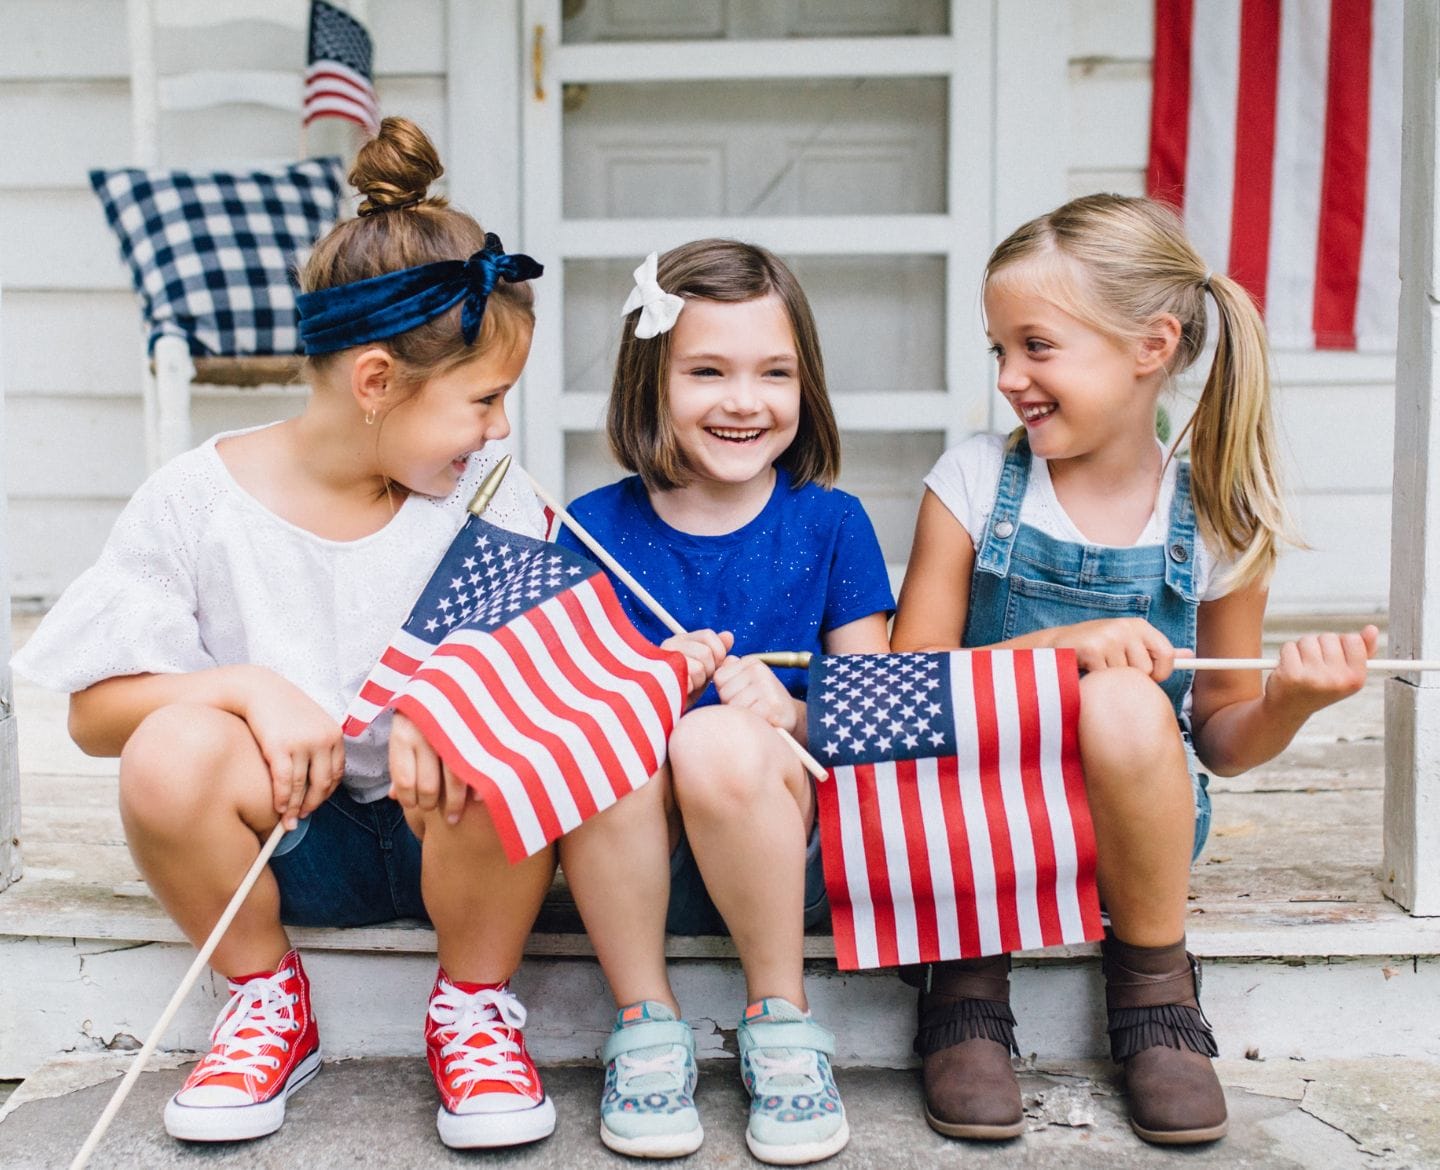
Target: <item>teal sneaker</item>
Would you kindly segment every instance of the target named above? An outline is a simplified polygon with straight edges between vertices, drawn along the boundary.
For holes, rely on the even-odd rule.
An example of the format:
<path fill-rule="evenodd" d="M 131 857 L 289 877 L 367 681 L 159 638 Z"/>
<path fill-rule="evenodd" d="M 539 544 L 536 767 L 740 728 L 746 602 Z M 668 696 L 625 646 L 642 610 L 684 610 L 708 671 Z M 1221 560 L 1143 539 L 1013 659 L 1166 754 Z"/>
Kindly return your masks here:
<path fill-rule="evenodd" d="M 832 1156 L 847 1145 L 849 1134 L 843 1105 L 833 1079 L 830 1062 L 835 1043 L 833 1035 L 787 1000 L 771 997 L 749 1005 L 739 1026 L 738 1037 L 742 1076 L 751 1098 L 746 1140 L 752 1155 L 767 1163 L 789 1165 L 810 1163 Z"/>
<path fill-rule="evenodd" d="M 656 1158 L 680 1157 L 692 1153 L 700 1147 L 704 1134 L 693 1097 L 697 1076 L 692 1029 L 662 1003 L 647 1000 L 621 1009 L 603 1052 L 607 1070 L 601 1107 L 601 1140 L 608 1148 L 628 1156 Z"/>

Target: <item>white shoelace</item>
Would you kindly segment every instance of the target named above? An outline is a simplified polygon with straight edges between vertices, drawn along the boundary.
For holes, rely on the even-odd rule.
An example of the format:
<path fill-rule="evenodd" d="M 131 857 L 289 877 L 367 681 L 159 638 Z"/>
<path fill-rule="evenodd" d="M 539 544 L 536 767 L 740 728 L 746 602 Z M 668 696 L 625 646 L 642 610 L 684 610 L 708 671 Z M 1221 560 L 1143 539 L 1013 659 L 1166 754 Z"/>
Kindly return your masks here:
<path fill-rule="evenodd" d="M 444 1068 L 455 1088 L 478 1081 L 503 1081 L 528 1089 L 531 1083 L 525 1061 L 513 1059 L 521 1050 L 511 1033 L 523 1027 L 528 1013 L 519 1000 L 507 990 L 483 989 L 474 993 L 465 993 L 442 978 L 439 989 L 430 1002 L 429 1016 L 439 1027 L 439 1035 L 447 1041 L 441 1048 L 441 1055 L 447 1058 Z M 478 1036 L 491 1042 L 482 1046 L 473 1043 Z"/>
<path fill-rule="evenodd" d="M 616 1057 L 616 1090 L 621 1093 L 628 1093 L 634 1090 L 651 1091 L 661 1088 L 683 1090 L 686 1052 L 682 1046 L 674 1045 L 658 1055 L 641 1057 L 638 1052 L 622 1053 Z M 653 1076 L 666 1078 L 664 1085 L 653 1082 L 646 1084 L 639 1083 L 644 1079 Z"/>
<path fill-rule="evenodd" d="M 819 1070 L 817 1053 L 813 1050 L 799 1049 L 774 1049 L 771 1054 L 756 1050 L 750 1053 L 749 1060 L 755 1075 L 755 1092 L 757 1096 L 767 1095 L 772 1087 L 791 1091 L 808 1088 L 817 1092 L 824 1086 Z M 789 1084 L 777 1083 L 792 1077 Z M 802 1078 L 802 1082 L 797 1084 L 792 1078 Z"/>
<path fill-rule="evenodd" d="M 299 998 L 283 988 L 284 981 L 294 976 L 294 970 L 286 967 L 273 975 L 254 978 L 242 984 L 229 982 L 232 995 L 222 1012 L 211 1035 L 212 1050 L 202 1066 L 205 1074 L 237 1073 L 255 1077 L 262 1084 L 269 1079 L 263 1068 L 279 1069 L 281 1061 L 273 1055 L 266 1055 L 264 1050 L 275 1045 L 287 1052 L 291 1044 L 281 1034 L 300 1030 L 301 1026 L 291 1010 Z M 242 1030 L 253 1034 L 238 1036 Z"/>

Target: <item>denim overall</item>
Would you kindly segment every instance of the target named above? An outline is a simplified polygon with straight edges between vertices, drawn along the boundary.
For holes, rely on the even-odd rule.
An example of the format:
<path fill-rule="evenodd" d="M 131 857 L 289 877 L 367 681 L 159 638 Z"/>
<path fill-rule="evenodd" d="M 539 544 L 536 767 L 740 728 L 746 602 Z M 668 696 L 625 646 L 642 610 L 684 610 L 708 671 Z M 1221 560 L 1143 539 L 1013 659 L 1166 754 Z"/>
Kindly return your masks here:
<path fill-rule="evenodd" d="M 1106 547 L 1060 541 L 1020 522 L 1021 505 L 1027 489 L 1031 463 L 1028 441 L 1023 437 L 1005 453 L 995 504 L 977 549 L 963 646 L 985 647 L 1036 631 L 1096 619 L 1143 617 L 1178 647 L 1195 647 L 1197 598 L 1194 588 L 1196 529 L 1188 463 L 1177 463 L 1174 495 L 1164 544 L 1125 548 Z M 1162 686 L 1173 706 L 1183 731 L 1196 806 L 1194 857 L 1198 855 L 1208 834 L 1211 811 L 1207 777 L 1197 766 L 1181 704 L 1193 678 L 1189 671 L 1176 671 Z"/>

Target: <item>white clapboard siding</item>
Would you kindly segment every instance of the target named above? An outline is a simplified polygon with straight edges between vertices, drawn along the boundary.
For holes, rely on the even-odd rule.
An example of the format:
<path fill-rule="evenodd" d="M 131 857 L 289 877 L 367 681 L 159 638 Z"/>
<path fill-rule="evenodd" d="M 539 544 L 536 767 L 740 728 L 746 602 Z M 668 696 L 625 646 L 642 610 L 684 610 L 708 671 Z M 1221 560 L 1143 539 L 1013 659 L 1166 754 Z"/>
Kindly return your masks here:
<path fill-rule="evenodd" d="M 24 386 L 23 394 L 10 390 L 8 398 L 78 394 L 136 396 L 136 363 L 124 360 L 125 353 L 138 354 L 141 330 L 135 296 L 128 287 L 111 290 L 57 290 L 5 291 L 0 327 L 0 345 L 3 349 L 8 386 Z M 77 323 L 83 323 L 84 344 L 76 344 Z"/>

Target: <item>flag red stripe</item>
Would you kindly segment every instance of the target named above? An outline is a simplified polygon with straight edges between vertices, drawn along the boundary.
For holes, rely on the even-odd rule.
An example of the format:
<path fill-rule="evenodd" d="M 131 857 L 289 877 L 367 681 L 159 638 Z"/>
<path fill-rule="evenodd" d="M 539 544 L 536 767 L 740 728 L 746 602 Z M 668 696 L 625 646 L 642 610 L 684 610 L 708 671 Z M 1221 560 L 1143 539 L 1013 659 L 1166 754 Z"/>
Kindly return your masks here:
<path fill-rule="evenodd" d="M 877 966 L 896 966 L 900 962 L 896 942 L 896 923 L 880 818 L 873 765 L 855 765 L 856 788 L 860 812 L 862 837 L 867 861 L 870 897 L 874 910 L 874 921 L 877 949 Z"/>
<path fill-rule="evenodd" d="M 1156 0 L 1153 74 L 1154 82 L 1150 130 L 1150 155 L 1147 176 L 1147 191 L 1153 197 L 1183 208 L 1185 190 L 1191 75 L 1191 33 L 1193 22 L 1193 0 Z"/>
<path fill-rule="evenodd" d="M 1353 349 L 1355 345 L 1355 309 L 1358 298 L 1366 187 L 1372 23 L 1371 0 L 1331 0 L 1325 143 L 1318 234 L 1318 248 L 1313 320 L 1317 349 Z"/>
<path fill-rule="evenodd" d="M 835 769 L 830 772 L 830 781 L 816 785 L 817 814 L 820 825 L 822 862 L 829 899 L 837 966 L 843 970 L 855 970 L 859 965 L 856 950 L 854 915 L 849 889 L 838 796 L 838 785 L 853 782 L 840 774 L 849 769 Z"/>
<path fill-rule="evenodd" d="M 318 119 L 329 117 L 349 121 L 367 130 L 374 131 L 378 123 L 364 117 L 359 116 L 334 110 L 317 110 L 304 117 L 303 124 L 307 126 Z"/>
<path fill-rule="evenodd" d="M 393 696 L 394 691 L 369 680 L 362 687 L 359 693 L 359 697 L 379 707 L 384 707 Z"/>
<path fill-rule="evenodd" d="M 532 759 L 510 747 L 497 737 L 470 697 L 466 687 L 447 675 L 427 668 L 416 677 L 435 688 L 445 699 L 485 752 L 514 771 L 536 816 L 546 841 L 557 839 L 564 832 Z M 430 741 L 448 765 L 472 787 L 479 789 L 481 780 L 494 784 L 477 762 L 468 758 L 437 723 L 439 741 Z M 397 704 L 397 709 L 409 713 L 409 707 L 416 704 L 408 693 Z"/>
<path fill-rule="evenodd" d="M 412 675 L 423 665 L 423 660 L 413 658 L 392 645 L 387 647 L 380 659 L 380 663 L 390 669 L 407 676 Z"/>
<path fill-rule="evenodd" d="M 992 654 L 983 651 L 972 654 L 973 678 L 979 746 L 979 780 L 989 832 L 995 879 L 995 902 L 1003 951 L 1017 950 L 1021 947 L 1015 886 L 1015 865 L 1001 782 L 998 722 L 993 682 Z"/>
<path fill-rule="evenodd" d="M 591 712 L 571 704 L 558 694 L 544 677 L 538 675 L 532 665 L 527 671 L 534 695 L 549 712 L 575 723 L 600 762 L 607 783 L 620 795 L 630 791 L 630 783 L 624 779 L 626 769 L 611 747 L 608 730 Z M 546 643 L 545 650 L 551 655 L 550 665 L 588 697 L 598 697 L 592 688 L 576 686 L 577 680 L 589 683 L 589 678 L 573 659 L 564 643 Z M 507 628 L 496 632 L 496 640 L 518 662 L 533 663 L 530 652 L 515 633 Z"/>
<path fill-rule="evenodd" d="M 671 667 L 682 681 L 682 694 L 688 679 L 688 670 L 681 672 L 677 666 L 677 658 L 683 662 L 683 655 L 660 651 L 640 635 L 628 618 L 610 580 L 601 572 L 593 580 L 593 593 L 600 603 L 610 626 L 633 651 L 650 659 L 662 662 Z M 652 705 L 659 709 L 668 706 L 669 701 L 664 686 L 654 674 L 623 662 L 602 644 L 599 648 L 614 666 L 614 674 L 631 677 L 641 685 Z"/>
<path fill-rule="evenodd" d="M 666 662 L 672 667 L 682 695 L 688 690 L 688 669 L 684 655 L 677 651 L 661 650 L 642 635 L 628 618 L 609 578 L 600 573 L 594 581 L 596 595 L 610 620 L 611 627 L 634 652 L 652 660 Z M 664 688 L 660 686 L 660 697 L 657 701 L 668 707 L 670 700 L 665 695 Z M 646 673 L 645 678 L 654 682 L 653 676 Z"/>
<path fill-rule="evenodd" d="M 1281 7 L 1275 0 L 1244 0 L 1241 12 L 1237 103 L 1235 133 L 1235 156 L 1228 275 L 1243 283 L 1263 310 L 1267 289 L 1274 166 Z"/>
<path fill-rule="evenodd" d="M 901 818 L 909 868 L 909 878 L 916 921 L 917 939 L 921 955 L 937 953 L 939 945 L 939 925 L 935 907 L 935 897 L 930 860 L 917 784 L 917 767 L 914 760 L 903 760 L 895 764 Z"/>
<path fill-rule="evenodd" d="M 1057 862 L 1041 767 L 1041 720 L 1033 653 L 1016 653 L 1012 658 L 1020 727 L 1019 748 L 1020 781 L 1024 792 L 1034 858 L 1036 910 L 1044 945 L 1055 945 L 1063 939 L 1055 881 Z"/>
<path fill-rule="evenodd" d="M 961 954 L 965 956 L 977 956 L 981 954 L 980 928 L 975 897 L 975 883 L 970 852 L 970 843 L 960 796 L 958 760 L 954 757 L 944 757 L 938 761 L 938 780 L 950 853 L 953 889 L 946 894 L 955 897 Z M 966 713 L 957 712 L 957 719 L 964 718 Z"/>
<path fill-rule="evenodd" d="M 580 765 L 563 739 L 535 723 L 526 712 L 526 703 L 532 696 L 530 691 L 524 692 L 517 701 L 509 686 L 483 652 L 470 645 L 458 641 L 443 643 L 436 651 L 434 658 L 447 657 L 463 662 L 474 675 L 490 703 L 495 705 L 518 731 L 539 745 L 560 765 L 567 778 L 576 777 L 566 783 L 583 819 L 598 811 L 588 786 L 579 778 L 582 774 Z M 521 656 L 522 652 L 503 646 L 528 684 L 533 689 L 539 680 L 533 667 Z"/>
<path fill-rule="evenodd" d="M 1079 745 L 1080 698 L 1078 662 L 1074 649 L 1056 650 L 1056 669 L 1060 692 L 1062 740 L 1061 758 L 1065 792 L 1075 841 L 1077 859 L 1076 884 L 1085 939 L 1101 938 L 1103 929 L 1098 900 L 1095 894 L 1096 850 L 1093 822 L 1089 807 Z"/>
<path fill-rule="evenodd" d="M 485 804 L 509 861 L 513 864 L 527 856 L 523 841 L 511 811 L 500 790 L 493 781 L 466 766 L 470 775 L 457 771 L 476 792 L 479 799 Z M 436 719 L 423 704 L 407 695 L 397 702 L 397 709 L 410 718 L 427 741 L 439 751 L 442 744 L 451 743 Z M 452 754 L 458 755 L 451 744 Z"/>
<path fill-rule="evenodd" d="M 610 676 L 639 682 L 651 702 L 658 710 L 665 703 L 662 688 L 652 676 L 635 670 L 627 664 L 620 662 L 598 638 L 591 634 L 584 638 L 584 644 Z M 647 776 L 655 771 L 660 763 L 649 743 L 649 737 L 629 704 L 612 704 L 626 734 L 646 764 Z M 590 620 L 571 590 L 557 598 L 574 625 L 583 632 L 590 629 Z M 543 614 L 536 612 L 536 619 L 544 618 Z M 608 691 L 612 695 L 615 688 L 611 686 Z M 606 692 L 600 691 L 600 697 L 606 697 Z"/>

